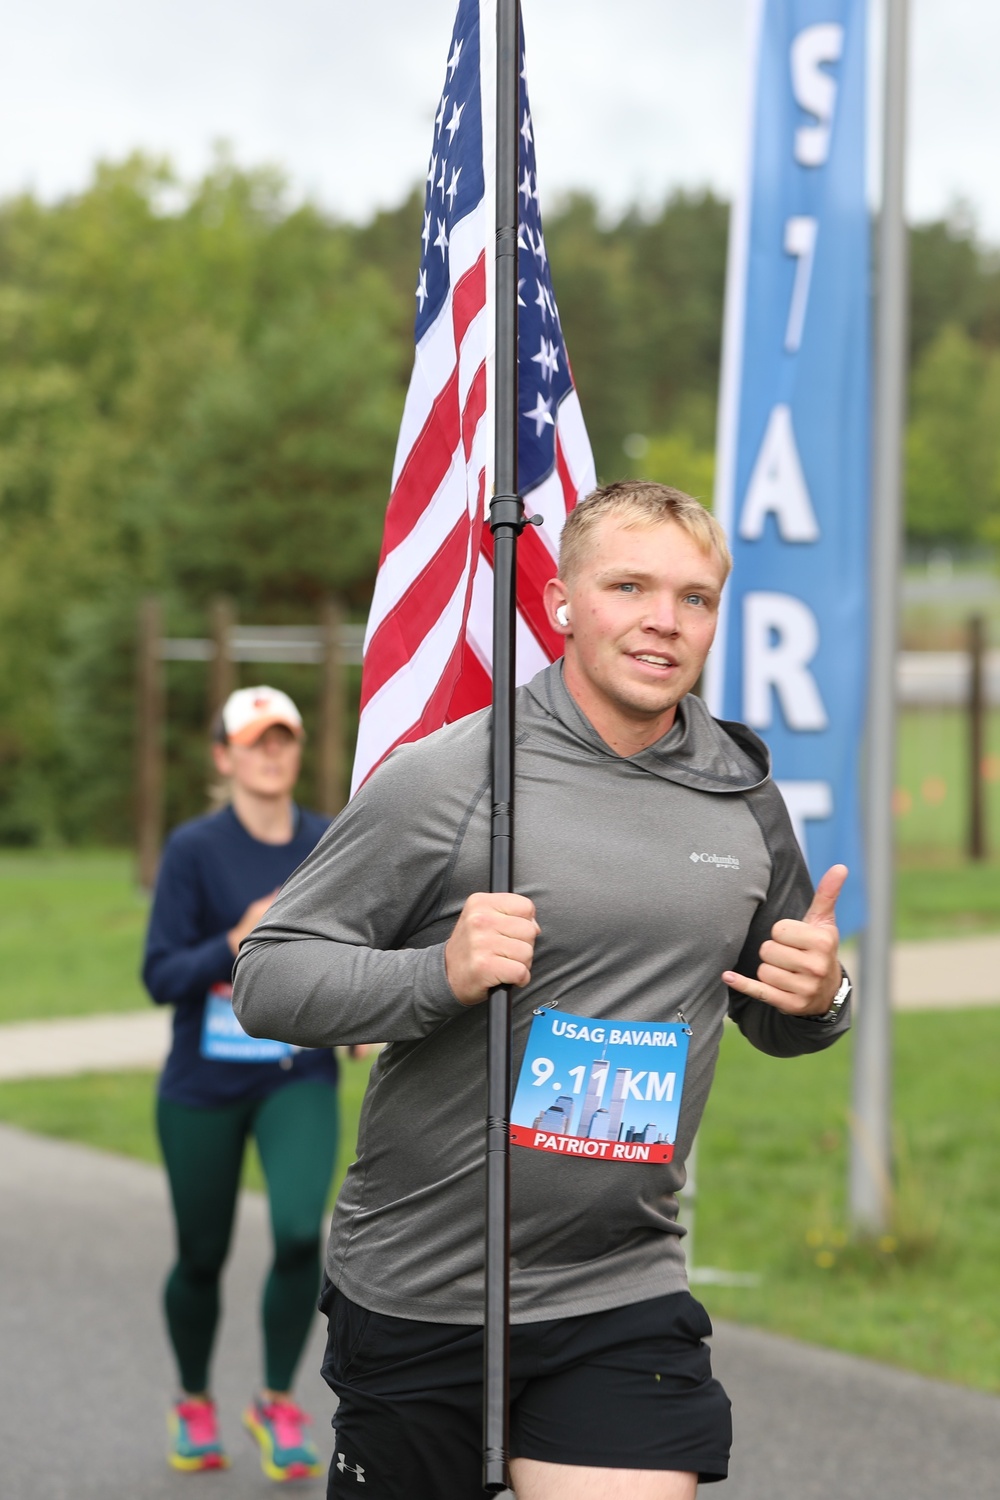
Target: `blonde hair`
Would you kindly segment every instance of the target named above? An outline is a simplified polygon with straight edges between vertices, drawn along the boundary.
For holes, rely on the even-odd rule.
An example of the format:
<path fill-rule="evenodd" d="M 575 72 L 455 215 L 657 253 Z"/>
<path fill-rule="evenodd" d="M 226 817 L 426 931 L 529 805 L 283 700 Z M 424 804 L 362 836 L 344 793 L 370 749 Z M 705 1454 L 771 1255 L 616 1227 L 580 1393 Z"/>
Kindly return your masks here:
<path fill-rule="evenodd" d="M 563 528 L 560 546 L 559 577 L 566 582 L 579 570 L 590 547 L 595 528 L 604 517 L 620 518 L 626 525 L 647 526 L 673 522 L 706 552 L 714 552 L 723 566 L 725 579 L 731 570 L 732 560 L 724 532 L 714 517 L 699 501 L 680 491 L 652 481 L 622 480 L 595 490 L 570 512 Z"/>

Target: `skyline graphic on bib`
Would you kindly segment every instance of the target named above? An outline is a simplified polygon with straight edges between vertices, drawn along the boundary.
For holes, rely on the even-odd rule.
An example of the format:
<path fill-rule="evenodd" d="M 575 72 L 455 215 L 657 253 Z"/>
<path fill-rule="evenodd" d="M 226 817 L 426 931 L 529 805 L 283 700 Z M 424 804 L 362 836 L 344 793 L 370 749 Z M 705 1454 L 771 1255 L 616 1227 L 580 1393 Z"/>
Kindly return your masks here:
<path fill-rule="evenodd" d="M 511 1143 L 539 1150 L 610 1161 L 669 1162 L 673 1157 L 682 1096 L 690 1030 L 682 1022 L 662 1024 L 582 1018 L 546 1009 L 534 1015 L 511 1111 Z"/>

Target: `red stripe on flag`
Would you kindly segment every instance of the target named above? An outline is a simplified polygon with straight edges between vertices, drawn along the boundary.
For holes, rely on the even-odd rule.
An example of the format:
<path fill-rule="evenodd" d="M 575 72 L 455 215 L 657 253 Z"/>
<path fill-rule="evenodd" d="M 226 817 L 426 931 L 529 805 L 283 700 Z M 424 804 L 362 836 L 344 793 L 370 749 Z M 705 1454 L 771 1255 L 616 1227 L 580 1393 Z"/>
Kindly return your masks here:
<path fill-rule="evenodd" d="M 461 637 L 456 644 L 419 720 L 396 739 L 384 753 L 377 764 L 381 764 L 388 755 L 402 744 L 414 742 L 433 732 L 445 723 L 445 710 L 455 687 L 464 649 L 464 629 Z M 360 784 L 365 782 L 378 765 L 372 767 Z"/>
<path fill-rule="evenodd" d="M 480 366 L 470 387 L 462 417 L 462 426 L 464 449 L 466 461 L 470 458 L 477 428 L 486 409 L 487 389 L 485 363 Z"/>
<path fill-rule="evenodd" d="M 457 448 L 460 432 L 465 435 L 466 457 L 471 446 L 471 436 L 483 411 L 478 412 L 470 429 L 464 414 L 460 424 L 458 409 L 458 365 L 435 399 L 430 412 L 402 467 L 387 510 L 380 561 L 407 536 L 419 520 L 429 497 L 434 494 L 447 474 Z M 472 321 L 485 304 L 485 259 L 482 255 L 475 265 L 458 281 L 453 298 L 453 325 L 457 352 Z M 485 368 L 481 367 L 466 398 L 466 413 L 473 393 L 485 411 Z M 481 399 L 479 389 L 480 377 L 483 383 Z"/>
<path fill-rule="evenodd" d="M 458 408 L 458 375 L 455 369 L 435 400 L 422 429 L 402 468 L 388 505 L 380 562 L 409 535 L 444 479 L 454 459 L 460 436 L 460 416 Z"/>
<path fill-rule="evenodd" d="M 490 676 L 472 648 L 466 641 L 460 674 L 447 710 L 446 721 L 451 723 L 490 705 L 492 697 L 492 685 Z"/>
<path fill-rule="evenodd" d="M 535 528 L 528 526 L 522 533 L 518 543 L 518 599 L 521 610 L 539 643 L 551 660 L 557 659 L 563 652 L 563 637 L 553 630 L 548 620 L 543 597 L 545 584 L 557 574 L 557 564 Z"/>
<path fill-rule="evenodd" d="M 362 709 L 387 681 L 410 660 L 439 618 L 444 606 L 452 597 L 468 558 L 469 536 L 468 516 L 463 514 L 433 556 L 378 626 L 365 653 L 361 703 Z"/>
<path fill-rule="evenodd" d="M 485 253 L 482 253 L 476 263 L 456 283 L 453 295 L 453 322 L 456 350 L 460 349 L 469 327 L 485 305 L 486 296 Z"/>
<path fill-rule="evenodd" d="M 548 623 L 542 596 L 545 582 L 555 576 L 557 569 L 555 561 L 533 527 L 528 526 L 522 532 L 518 542 L 517 589 L 517 605 L 520 613 L 541 647 L 551 661 L 562 655 L 563 639 Z M 482 552 L 493 566 L 493 537 L 488 527 L 484 527 L 481 545 Z"/>
<path fill-rule="evenodd" d="M 564 446 L 557 428 L 555 452 L 557 473 L 562 487 L 567 515 L 571 509 L 575 508 L 577 501 L 577 490 L 571 475 L 566 458 Z"/>
<path fill-rule="evenodd" d="M 366 650 L 361 699 L 362 709 L 379 690 L 414 654 L 439 617 L 443 603 L 451 598 L 466 561 L 469 525 L 467 516 L 463 514 L 437 551 L 379 624 Z M 486 403 L 486 373 L 483 365 L 470 390 L 463 416 L 464 447 L 467 461 Z M 479 503 L 476 514 L 481 515 L 485 479 L 481 472 L 479 480 Z"/>

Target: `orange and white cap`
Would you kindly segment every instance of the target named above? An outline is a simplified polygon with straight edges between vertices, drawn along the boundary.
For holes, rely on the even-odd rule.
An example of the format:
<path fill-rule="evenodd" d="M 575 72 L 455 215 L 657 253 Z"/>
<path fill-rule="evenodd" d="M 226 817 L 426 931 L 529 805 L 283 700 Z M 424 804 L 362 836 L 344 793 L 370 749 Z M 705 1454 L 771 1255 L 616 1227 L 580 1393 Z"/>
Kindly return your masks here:
<path fill-rule="evenodd" d="M 283 692 L 265 685 L 236 690 L 230 695 L 222 709 L 222 720 L 228 742 L 239 745 L 251 745 L 272 725 L 281 725 L 287 728 L 300 740 L 305 736 L 300 714 L 290 697 Z"/>

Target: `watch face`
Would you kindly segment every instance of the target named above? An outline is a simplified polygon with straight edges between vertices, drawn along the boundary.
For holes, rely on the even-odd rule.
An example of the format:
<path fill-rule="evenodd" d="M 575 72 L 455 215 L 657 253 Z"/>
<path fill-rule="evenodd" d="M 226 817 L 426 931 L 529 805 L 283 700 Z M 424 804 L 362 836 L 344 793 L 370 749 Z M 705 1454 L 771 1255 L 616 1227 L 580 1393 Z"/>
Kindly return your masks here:
<path fill-rule="evenodd" d="M 820 1023 L 829 1023 L 837 1020 L 844 1005 L 852 992 L 852 984 L 846 972 L 827 1012 L 809 1018 Z"/>
<path fill-rule="evenodd" d="M 837 1019 L 852 991 L 851 981 L 845 976 L 831 1004 L 830 1010 L 826 1013 L 828 1019 Z"/>

